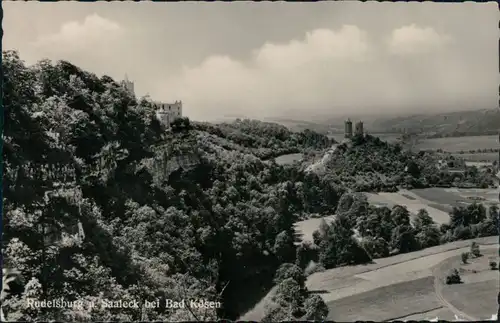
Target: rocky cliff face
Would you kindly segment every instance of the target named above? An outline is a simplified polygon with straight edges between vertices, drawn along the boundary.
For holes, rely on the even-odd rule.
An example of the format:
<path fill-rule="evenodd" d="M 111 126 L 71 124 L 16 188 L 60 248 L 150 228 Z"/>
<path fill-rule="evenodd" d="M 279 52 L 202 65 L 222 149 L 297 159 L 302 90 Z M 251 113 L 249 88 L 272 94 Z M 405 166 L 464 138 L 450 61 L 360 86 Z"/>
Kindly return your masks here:
<path fill-rule="evenodd" d="M 165 169 L 165 175 L 168 176 L 172 173 L 181 169 L 187 171 L 193 169 L 200 164 L 201 160 L 200 155 L 193 153 L 189 154 L 185 154 L 171 157 L 170 159 L 166 161 Z"/>
<path fill-rule="evenodd" d="M 180 153 L 172 156 L 165 153 L 158 156 L 144 161 L 144 163 L 147 167 L 151 169 L 154 176 L 154 181 L 157 183 L 161 183 L 168 180 L 171 175 L 176 172 L 182 171 L 183 172 L 188 172 L 194 169 L 201 164 L 201 156 L 197 153 L 191 152 L 189 153 Z"/>

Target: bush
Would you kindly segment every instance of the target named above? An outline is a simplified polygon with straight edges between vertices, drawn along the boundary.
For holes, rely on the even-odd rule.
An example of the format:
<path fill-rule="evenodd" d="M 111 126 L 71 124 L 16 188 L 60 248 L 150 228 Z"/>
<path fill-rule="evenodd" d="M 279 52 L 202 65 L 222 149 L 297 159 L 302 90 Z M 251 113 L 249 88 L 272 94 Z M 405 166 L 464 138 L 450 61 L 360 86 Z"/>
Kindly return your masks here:
<path fill-rule="evenodd" d="M 186 132 L 192 129 L 192 126 L 190 122 L 189 118 L 185 117 L 180 117 L 182 118 L 178 118 L 173 121 L 170 126 L 171 126 L 172 132 L 177 133 L 182 132 Z"/>
<path fill-rule="evenodd" d="M 389 244 L 382 238 L 379 238 L 375 239 L 370 237 L 366 237 L 361 244 L 362 246 L 372 258 L 371 259 L 388 257 L 390 252 L 389 248 Z"/>
<path fill-rule="evenodd" d="M 494 261 L 490 261 L 489 264 L 491 270 L 497 270 L 498 266 L 497 268 L 497 263 Z"/>
<path fill-rule="evenodd" d="M 451 284 L 461 284 L 462 282 L 459 272 L 455 267 L 446 278 L 446 284 L 450 285 Z"/>
<path fill-rule="evenodd" d="M 329 311 L 328 307 L 323 300 L 319 295 L 311 295 L 304 303 L 304 309 L 306 313 L 304 317 L 305 320 L 309 320 L 322 321 L 326 319 L 328 315 Z"/>
<path fill-rule="evenodd" d="M 473 256 L 476 257 L 480 257 L 481 255 L 479 246 L 476 242 L 472 242 L 470 247 L 470 251 Z"/>
<path fill-rule="evenodd" d="M 277 269 L 274 280 L 273 282 L 277 285 L 286 280 L 291 278 L 295 281 L 303 288 L 305 284 L 306 279 L 303 270 L 295 264 L 288 263 L 284 263 Z"/>
<path fill-rule="evenodd" d="M 467 264 L 468 262 L 469 257 L 469 253 L 467 252 L 463 252 L 461 255 L 461 259 L 463 264 Z"/>

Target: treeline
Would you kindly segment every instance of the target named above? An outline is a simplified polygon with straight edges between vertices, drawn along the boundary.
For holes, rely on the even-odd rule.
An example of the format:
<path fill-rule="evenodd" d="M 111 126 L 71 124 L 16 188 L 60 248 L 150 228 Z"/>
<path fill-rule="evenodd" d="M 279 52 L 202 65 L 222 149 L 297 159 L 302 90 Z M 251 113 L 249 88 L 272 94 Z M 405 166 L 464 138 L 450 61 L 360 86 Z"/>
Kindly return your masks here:
<path fill-rule="evenodd" d="M 454 152 L 460 154 L 468 154 L 466 153 L 473 154 L 488 153 L 499 152 L 500 150 L 500 149 L 496 148 L 485 148 L 483 149 L 474 149 L 466 151 L 462 150 Z"/>
<path fill-rule="evenodd" d="M 498 135 L 498 130 L 493 129 L 489 130 L 485 129 L 484 130 L 472 131 L 454 131 L 447 133 L 438 133 L 426 136 L 426 138 L 430 139 L 445 138 L 468 137 L 469 136 L 487 136 Z"/>
<path fill-rule="evenodd" d="M 328 148 L 336 142 L 322 134 L 307 129 L 300 132 L 293 132 L 284 126 L 278 124 L 246 119 L 238 119 L 231 123 L 224 123 L 215 125 L 207 123 L 197 123 L 195 128 L 202 131 L 207 132 L 220 138 L 225 139 L 232 144 L 231 149 L 241 150 L 243 152 L 252 154 L 260 158 L 265 160 L 277 157 L 286 154 L 305 152 L 309 150 L 316 150 Z"/>
<path fill-rule="evenodd" d="M 396 254 L 411 252 L 458 240 L 463 240 L 498 235 L 499 211 L 496 206 L 491 206 L 488 210 L 481 204 L 474 203 L 467 206 L 453 208 L 450 214 L 450 219 L 449 223 L 438 226 L 424 209 L 420 210 L 415 216 L 411 216 L 406 207 L 398 205 L 391 208 L 385 206 L 379 207 L 369 204 L 364 194 L 345 193 L 341 198 L 336 214 L 336 219 L 329 226 L 324 220 L 317 231 L 313 233 L 314 244 L 303 243 L 298 250 L 297 262 L 303 269 L 311 262 L 316 262 L 323 268 L 327 269 L 340 266 L 367 263 L 376 258 L 381 258 Z"/>

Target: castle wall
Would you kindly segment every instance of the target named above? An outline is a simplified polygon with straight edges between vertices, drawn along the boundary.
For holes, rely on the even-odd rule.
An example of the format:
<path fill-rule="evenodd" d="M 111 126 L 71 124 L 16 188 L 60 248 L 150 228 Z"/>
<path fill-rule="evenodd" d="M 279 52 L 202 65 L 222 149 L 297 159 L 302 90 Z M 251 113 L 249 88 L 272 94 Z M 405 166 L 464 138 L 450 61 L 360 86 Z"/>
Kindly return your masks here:
<path fill-rule="evenodd" d="M 182 101 L 177 101 L 173 103 L 169 103 L 157 102 L 153 103 L 156 110 L 157 117 L 164 125 L 169 126 L 175 120 L 182 117 Z"/>

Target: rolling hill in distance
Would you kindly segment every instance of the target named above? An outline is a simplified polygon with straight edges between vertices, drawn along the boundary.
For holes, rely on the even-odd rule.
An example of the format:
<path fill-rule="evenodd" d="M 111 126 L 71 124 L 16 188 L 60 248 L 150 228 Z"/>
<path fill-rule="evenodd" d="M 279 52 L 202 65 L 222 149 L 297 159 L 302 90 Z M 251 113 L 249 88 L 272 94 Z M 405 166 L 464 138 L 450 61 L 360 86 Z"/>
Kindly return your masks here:
<path fill-rule="evenodd" d="M 356 120 L 363 120 L 368 131 L 372 133 L 400 133 L 404 131 L 412 132 L 425 133 L 429 137 L 451 137 L 485 135 L 494 135 L 498 133 L 498 126 L 500 123 L 500 111 L 497 109 L 480 109 L 451 112 L 427 113 L 399 116 L 375 116 L 371 115 L 357 116 L 350 117 Z M 303 120 L 277 117 L 269 120 L 282 124 L 294 130 L 303 130 L 308 128 L 315 131 L 323 133 L 329 132 L 336 133 L 343 132 L 343 122 L 350 116 L 342 116 L 338 117 L 326 117 L 321 121 L 310 118 Z"/>

